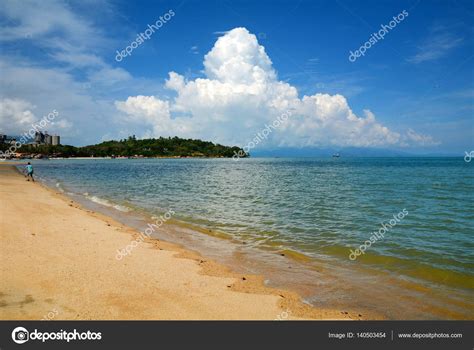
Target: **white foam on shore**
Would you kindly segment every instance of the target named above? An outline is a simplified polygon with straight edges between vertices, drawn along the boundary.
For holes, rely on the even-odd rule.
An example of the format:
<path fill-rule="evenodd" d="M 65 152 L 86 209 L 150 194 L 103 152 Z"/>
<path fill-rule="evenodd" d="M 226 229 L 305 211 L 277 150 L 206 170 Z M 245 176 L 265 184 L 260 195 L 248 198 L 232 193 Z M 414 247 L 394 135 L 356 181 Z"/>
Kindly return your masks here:
<path fill-rule="evenodd" d="M 106 199 L 91 195 L 87 192 L 83 192 L 84 197 L 93 202 L 104 206 L 113 208 L 121 212 L 129 212 L 133 210 L 126 206 L 113 203 Z M 53 180 L 49 180 L 40 176 L 35 176 L 35 178 L 47 186 L 51 188 L 54 183 L 54 187 L 62 193 L 66 194 L 70 196 L 75 196 L 79 195 L 78 193 L 66 192 L 61 183 L 62 182 L 56 182 Z"/>
<path fill-rule="evenodd" d="M 90 196 L 87 194 L 85 194 L 86 198 L 93 202 L 104 206 L 111 207 L 115 209 L 123 212 L 127 212 L 131 211 L 131 209 L 125 206 L 117 204 L 115 204 L 106 199 L 98 197 L 99 196 Z"/>
<path fill-rule="evenodd" d="M 65 192 L 63 188 L 62 188 L 60 183 L 58 181 L 55 185 L 57 189 L 58 188 L 59 191 L 63 193 Z"/>

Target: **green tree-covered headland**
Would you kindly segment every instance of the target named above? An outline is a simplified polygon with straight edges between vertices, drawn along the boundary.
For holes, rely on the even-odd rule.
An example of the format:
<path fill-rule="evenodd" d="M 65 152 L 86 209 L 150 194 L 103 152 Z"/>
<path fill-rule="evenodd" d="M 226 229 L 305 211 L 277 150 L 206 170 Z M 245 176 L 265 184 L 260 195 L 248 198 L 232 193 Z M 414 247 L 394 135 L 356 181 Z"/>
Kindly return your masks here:
<path fill-rule="evenodd" d="M 157 157 L 231 157 L 244 151 L 240 148 L 235 146 L 231 147 L 200 140 L 186 139 L 175 137 L 151 139 L 136 139 L 134 135 L 126 139 L 115 141 L 107 141 L 99 144 L 80 147 L 65 145 L 51 146 L 53 145 L 24 145 L 16 151 L 25 155 L 41 155 L 49 157 Z M 2 143 L 0 150 L 6 151 L 10 146 Z"/>

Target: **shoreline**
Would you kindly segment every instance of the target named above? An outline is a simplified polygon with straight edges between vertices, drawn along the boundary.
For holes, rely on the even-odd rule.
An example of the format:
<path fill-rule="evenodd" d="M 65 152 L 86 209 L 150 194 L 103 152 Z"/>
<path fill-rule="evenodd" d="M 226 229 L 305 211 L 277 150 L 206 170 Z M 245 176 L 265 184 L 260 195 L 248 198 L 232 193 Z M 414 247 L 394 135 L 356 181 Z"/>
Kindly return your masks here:
<path fill-rule="evenodd" d="M 62 194 L 39 183 L 26 182 L 13 163 L 0 165 L 0 182 L 3 189 L 0 199 L 4 204 L 1 223 L 2 261 L 1 274 L 3 282 L 0 293 L 1 318 L 10 320 L 21 319 L 40 319 L 53 310 L 57 310 L 56 320 L 119 319 L 143 319 L 194 320 L 215 319 L 228 320 L 323 319 L 327 320 L 360 319 L 357 314 L 331 309 L 317 308 L 304 304 L 298 294 L 290 291 L 271 288 L 264 285 L 264 276 L 238 273 L 193 251 L 159 239 L 148 238 L 134 249 L 134 254 L 117 262 L 114 252 L 139 236 L 139 232 L 103 214 L 89 210 Z"/>
<path fill-rule="evenodd" d="M 91 160 L 125 160 L 148 159 L 232 159 L 232 157 L 216 157 L 194 156 L 163 156 L 147 157 L 144 156 L 116 157 L 107 156 L 103 157 L 51 157 L 47 155 L 43 158 L 37 158 L 33 157 L 25 158 L 13 158 L 9 159 L 5 158 L 0 158 L 1 161 L 12 162 L 20 162 L 30 160 Z M 240 157 L 243 158 L 251 158 L 249 157 Z"/>

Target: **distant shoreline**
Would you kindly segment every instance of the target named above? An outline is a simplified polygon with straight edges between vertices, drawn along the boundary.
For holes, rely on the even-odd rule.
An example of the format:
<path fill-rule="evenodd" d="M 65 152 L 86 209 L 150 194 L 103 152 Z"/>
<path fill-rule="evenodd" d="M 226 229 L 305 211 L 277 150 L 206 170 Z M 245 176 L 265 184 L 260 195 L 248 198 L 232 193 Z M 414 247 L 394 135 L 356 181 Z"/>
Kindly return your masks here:
<path fill-rule="evenodd" d="M 111 160 L 121 160 L 128 159 L 132 160 L 141 159 L 232 159 L 232 157 L 183 156 L 166 156 L 144 157 L 114 157 L 107 156 L 103 157 L 47 157 L 37 158 L 33 157 L 11 158 L 0 158 L 0 162 L 9 161 L 36 160 Z M 336 161 L 351 159 L 414 159 L 437 158 L 451 158 L 462 159 L 464 156 L 445 155 L 441 156 L 433 155 L 415 155 L 411 156 L 352 156 L 340 157 L 333 159 Z M 268 155 L 262 156 L 256 155 L 258 156 L 249 156 L 245 158 L 260 159 L 316 159 L 314 158 L 329 159 L 333 157 L 329 155 L 327 156 L 275 156 Z"/>
<path fill-rule="evenodd" d="M 137 139 L 134 135 L 125 139 L 117 141 L 113 140 L 109 141 L 105 141 L 99 144 L 79 147 L 59 144 L 55 145 L 42 143 L 38 144 L 22 144 L 18 146 L 14 143 L 0 143 L 0 153 L 3 157 L 7 156 L 21 157 L 21 154 L 33 157 L 44 158 L 94 157 L 128 158 L 181 157 L 199 158 L 203 157 L 216 158 L 230 158 L 238 154 L 242 157 L 247 157 L 249 154 L 243 151 L 240 147 L 234 146 L 226 146 L 208 141 L 193 139 L 184 139 L 177 137 L 142 139 Z"/>
<path fill-rule="evenodd" d="M 37 158 L 33 157 L 12 158 L 6 159 L 2 159 L 2 161 L 11 161 L 34 160 L 69 160 L 67 159 L 74 160 L 123 160 L 128 159 L 132 160 L 141 159 L 231 159 L 231 157 L 215 157 L 193 156 L 173 156 L 165 157 L 167 156 L 145 157 L 112 157 L 108 156 L 104 157 L 50 157 L 46 156 L 46 157 Z"/>

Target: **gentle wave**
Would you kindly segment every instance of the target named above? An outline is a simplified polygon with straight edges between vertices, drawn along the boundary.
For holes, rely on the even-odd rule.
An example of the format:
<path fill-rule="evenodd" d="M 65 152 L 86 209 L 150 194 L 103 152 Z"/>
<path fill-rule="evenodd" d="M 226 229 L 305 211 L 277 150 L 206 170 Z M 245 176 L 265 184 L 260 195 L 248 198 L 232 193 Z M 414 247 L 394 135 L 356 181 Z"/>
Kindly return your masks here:
<path fill-rule="evenodd" d="M 55 185 L 56 188 L 62 193 L 66 192 L 65 191 L 62 186 L 61 183 L 57 182 Z"/>
<path fill-rule="evenodd" d="M 123 205 L 116 204 L 106 199 L 97 196 L 91 195 L 93 196 L 88 195 L 84 196 L 89 200 L 93 202 L 107 207 L 111 207 L 119 211 L 124 212 L 130 212 L 131 208 L 128 207 Z"/>

